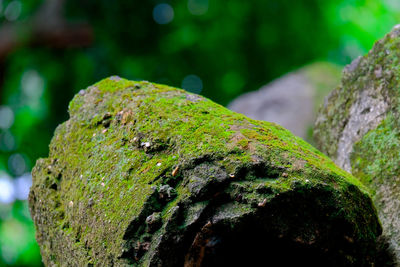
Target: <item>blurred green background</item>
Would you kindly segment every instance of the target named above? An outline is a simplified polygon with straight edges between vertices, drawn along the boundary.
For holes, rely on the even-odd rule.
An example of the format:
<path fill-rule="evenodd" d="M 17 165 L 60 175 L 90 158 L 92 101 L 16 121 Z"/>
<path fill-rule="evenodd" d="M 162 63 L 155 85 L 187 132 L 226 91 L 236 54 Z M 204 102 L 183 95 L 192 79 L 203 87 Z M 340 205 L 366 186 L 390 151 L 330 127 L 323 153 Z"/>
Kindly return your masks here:
<path fill-rule="evenodd" d="M 0 266 L 41 266 L 41 261 L 38 247 L 34 239 L 34 228 L 29 216 L 26 199 L 31 181 L 30 171 L 38 157 L 45 157 L 48 152 L 48 144 L 56 126 L 68 118 L 67 106 L 74 94 L 101 79 L 111 75 L 118 75 L 127 79 L 146 80 L 181 87 L 189 91 L 201 94 L 224 105 L 240 94 L 257 89 L 271 80 L 311 62 L 318 61 L 327 61 L 343 65 L 369 50 L 375 41 L 380 38 L 400 21 L 400 0 L 255 0 L 251 1 L 235 0 L 226 1 L 218 0 L 125 1 L 93 0 L 0 0 Z"/>

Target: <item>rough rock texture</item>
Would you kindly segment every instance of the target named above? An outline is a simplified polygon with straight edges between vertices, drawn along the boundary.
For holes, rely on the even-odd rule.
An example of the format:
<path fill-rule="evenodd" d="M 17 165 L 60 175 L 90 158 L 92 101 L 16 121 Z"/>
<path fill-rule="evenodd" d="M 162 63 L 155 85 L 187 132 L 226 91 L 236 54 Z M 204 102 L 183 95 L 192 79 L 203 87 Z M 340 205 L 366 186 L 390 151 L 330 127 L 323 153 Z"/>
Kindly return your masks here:
<path fill-rule="evenodd" d="M 400 24 L 381 40 L 376 43 L 371 51 L 366 55 L 357 59 L 344 69 L 341 85 L 329 95 L 318 117 L 314 131 L 316 141 L 320 149 L 335 160 L 339 166 L 352 173 L 373 190 L 375 203 L 386 235 L 390 238 L 390 244 L 400 261 L 400 134 L 400 33 Z"/>
<path fill-rule="evenodd" d="M 202 97 L 177 89 L 152 83 L 127 81 L 118 77 L 110 77 L 82 91 L 72 101 L 69 108 L 70 119 L 58 127 L 50 145 L 50 154 L 48 158 L 38 160 L 33 172 L 33 183 L 29 198 L 30 208 L 36 227 L 44 263 L 49 266 L 256 266 L 268 264 L 286 266 L 297 264 L 324 266 L 369 266 L 375 261 L 376 249 L 375 242 L 381 230 L 372 201 L 360 182 L 336 166 L 332 161 L 302 140 L 276 124 L 253 120 L 231 111 Z"/>
<path fill-rule="evenodd" d="M 311 142 L 312 135 L 311 130 L 315 121 L 317 111 L 319 107 L 323 102 L 323 98 L 335 87 L 339 84 L 341 69 L 339 66 L 325 62 L 317 62 L 304 67 L 294 72 L 288 74 L 278 79 L 256 91 L 241 95 L 229 104 L 228 108 L 232 110 L 243 114 L 253 119 L 274 122 L 279 124 L 289 130 L 294 134 Z"/>

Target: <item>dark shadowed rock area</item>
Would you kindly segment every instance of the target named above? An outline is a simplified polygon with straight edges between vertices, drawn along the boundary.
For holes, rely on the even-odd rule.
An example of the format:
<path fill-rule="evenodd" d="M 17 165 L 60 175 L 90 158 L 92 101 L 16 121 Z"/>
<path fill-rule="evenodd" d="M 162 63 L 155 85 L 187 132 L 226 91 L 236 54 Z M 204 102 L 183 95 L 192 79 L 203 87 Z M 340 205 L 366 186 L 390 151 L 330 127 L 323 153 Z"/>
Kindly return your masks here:
<path fill-rule="evenodd" d="M 341 85 L 329 95 L 317 119 L 314 132 L 316 141 L 320 149 L 335 160 L 339 166 L 352 173 L 371 189 L 374 194 L 374 199 L 384 231 L 384 235 L 388 237 L 390 246 L 396 255 L 400 265 L 400 137 L 400 24 L 387 35 L 381 40 L 377 42 L 368 54 L 355 60 L 344 69 Z"/>
<path fill-rule="evenodd" d="M 380 256 L 375 243 L 382 231 L 369 194 L 359 181 L 336 166 L 331 160 L 302 140 L 274 123 L 256 121 L 231 111 L 202 97 L 178 89 L 152 83 L 127 81 L 118 77 L 110 77 L 77 94 L 69 105 L 70 119 L 58 127 L 51 142 L 49 158 L 38 160 L 33 171 L 33 183 L 29 198 L 31 213 L 37 229 L 37 240 L 40 245 L 44 263 L 49 266 L 304 266 L 372 266 Z"/>
<path fill-rule="evenodd" d="M 244 94 L 232 101 L 228 106 L 229 109 L 243 114 L 253 119 L 275 122 L 289 130 L 294 134 L 311 142 L 312 134 L 312 129 L 316 118 L 316 114 L 319 107 L 323 102 L 323 98 L 335 87 L 339 84 L 341 69 L 339 66 L 326 62 L 316 62 L 291 73 L 287 74 L 256 91 Z"/>

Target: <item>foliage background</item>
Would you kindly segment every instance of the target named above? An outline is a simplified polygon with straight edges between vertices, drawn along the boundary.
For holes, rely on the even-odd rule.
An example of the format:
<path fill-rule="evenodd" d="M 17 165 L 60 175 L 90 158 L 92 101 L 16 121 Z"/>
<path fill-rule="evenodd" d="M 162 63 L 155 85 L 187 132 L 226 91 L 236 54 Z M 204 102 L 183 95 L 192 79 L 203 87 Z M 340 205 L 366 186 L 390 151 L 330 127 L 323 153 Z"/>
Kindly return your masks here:
<path fill-rule="evenodd" d="M 237 96 L 247 91 L 255 90 L 273 79 L 313 61 L 328 61 L 343 65 L 369 50 L 375 41 L 380 38 L 400 21 L 400 0 L 254 0 L 250 1 L 236 0 L 152 0 L 148 1 L 70 0 L 0 0 L 0 266 L 40 266 L 41 262 L 38 248 L 34 239 L 34 230 L 26 204 L 26 193 L 30 180 L 30 171 L 38 157 L 45 157 L 48 152 L 48 144 L 56 126 L 68 118 L 67 106 L 74 94 L 101 79 L 114 74 L 128 79 L 147 80 L 179 87 L 201 94 L 224 105 Z M 77 34 L 62 31 L 66 24 L 72 25 Z M 43 12 L 54 2 L 64 9 L 49 8 L 50 12 Z M 2 51 L 2 45 L 7 42 L 12 44 Z M 57 34 L 47 36 L 46 32 L 52 31 Z"/>

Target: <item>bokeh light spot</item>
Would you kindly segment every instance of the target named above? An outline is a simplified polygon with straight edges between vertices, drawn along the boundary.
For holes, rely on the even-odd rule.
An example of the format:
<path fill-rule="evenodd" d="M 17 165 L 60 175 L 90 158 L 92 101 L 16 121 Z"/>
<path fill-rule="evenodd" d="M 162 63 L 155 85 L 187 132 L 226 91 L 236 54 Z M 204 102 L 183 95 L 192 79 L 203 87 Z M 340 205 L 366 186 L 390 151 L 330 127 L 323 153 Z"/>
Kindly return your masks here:
<path fill-rule="evenodd" d="M 11 2 L 10 2 L 5 9 L 4 13 L 5 17 L 8 21 L 13 21 L 17 20 L 21 13 L 21 11 L 22 5 L 20 1 L 15 0 Z"/>
<path fill-rule="evenodd" d="M 398 0 L 385 0 L 384 2 L 387 7 L 393 10 L 398 11 L 400 10 L 400 1 Z"/>
<path fill-rule="evenodd" d="M 15 199 L 14 192 L 14 188 L 12 180 L 5 172 L 0 172 L 0 203 L 7 204 L 12 203 Z"/>
<path fill-rule="evenodd" d="M 196 15 L 204 15 L 206 12 L 207 14 L 209 4 L 208 0 L 188 0 L 188 9 L 191 14 Z"/>
<path fill-rule="evenodd" d="M 198 94 L 201 93 L 201 92 L 203 88 L 203 83 L 201 79 L 197 76 L 192 74 L 187 76 L 182 80 L 182 82 L 181 87 L 186 90 L 190 92 Z"/>
<path fill-rule="evenodd" d="M 153 10 L 153 18 L 157 24 L 167 24 L 171 22 L 173 20 L 174 16 L 174 11 L 170 4 L 163 3 L 155 6 Z"/>
<path fill-rule="evenodd" d="M 10 107 L 6 106 L 0 106 L 0 128 L 3 129 L 9 129 L 12 125 L 14 121 L 14 113 L 12 109 Z"/>
<path fill-rule="evenodd" d="M 3 238 L 0 241 L 0 247 L 1 253 L 5 262 L 13 266 L 18 266 L 15 264 L 18 259 L 22 250 L 29 248 L 29 244 L 27 238 L 30 234 L 28 228 L 20 221 L 14 218 L 4 221 L 0 226 L 0 236 Z"/>
<path fill-rule="evenodd" d="M 30 188 L 32 184 L 32 178 L 30 173 L 26 173 L 21 176 L 15 179 L 14 182 L 15 188 L 14 186 L 15 192 L 15 197 L 20 200 L 26 200 L 28 197 Z"/>
<path fill-rule="evenodd" d="M 26 162 L 24 158 L 21 154 L 16 153 L 12 155 L 11 155 L 8 161 L 8 165 L 11 172 L 17 176 L 21 175 L 26 172 L 27 168 L 27 166 Z"/>
<path fill-rule="evenodd" d="M 21 82 L 23 92 L 27 97 L 32 99 L 36 99 L 41 97 L 44 91 L 44 81 L 37 71 L 33 70 L 29 70 L 25 72 L 24 71 Z"/>
<path fill-rule="evenodd" d="M 15 139 L 11 132 L 9 131 L 5 131 L 1 133 L 0 134 L 0 150 L 3 151 L 11 151 L 15 149 L 16 148 L 16 144 Z"/>

